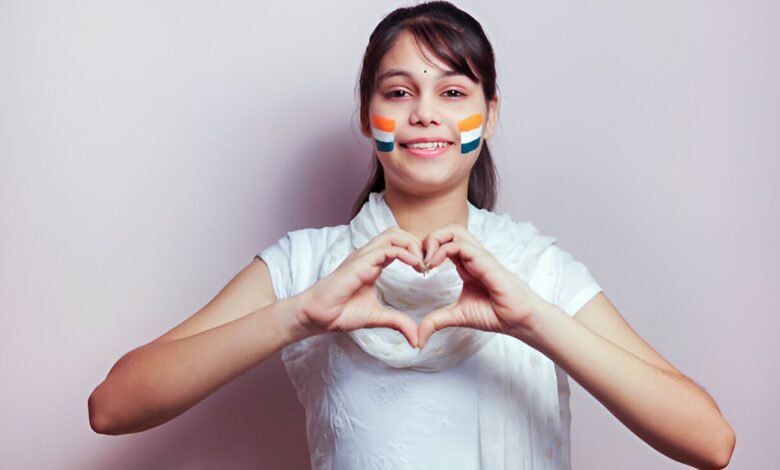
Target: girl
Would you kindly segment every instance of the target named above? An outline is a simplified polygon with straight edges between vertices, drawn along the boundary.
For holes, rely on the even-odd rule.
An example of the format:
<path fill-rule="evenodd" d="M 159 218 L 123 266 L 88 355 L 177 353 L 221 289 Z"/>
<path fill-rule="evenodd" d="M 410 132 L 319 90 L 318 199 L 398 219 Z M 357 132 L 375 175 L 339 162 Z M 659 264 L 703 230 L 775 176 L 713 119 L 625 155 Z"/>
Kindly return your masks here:
<path fill-rule="evenodd" d="M 360 121 L 363 134 L 374 142 L 374 175 L 358 200 L 349 225 L 295 230 L 264 250 L 205 307 L 163 336 L 121 358 L 89 398 L 90 419 L 94 430 L 108 435 L 142 431 L 172 419 L 236 376 L 280 349 L 286 369 L 306 410 L 309 445 L 313 469 L 570 469 L 568 375 L 575 379 L 639 437 L 668 457 L 698 468 L 723 468 L 729 463 L 736 437 L 711 397 L 669 363 L 630 328 L 583 265 L 532 226 L 492 212 L 496 198 L 496 176 L 487 143 L 497 125 L 498 101 L 493 51 L 478 21 L 447 2 L 433 2 L 396 10 L 382 20 L 370 37 L 360 76 Z"/>

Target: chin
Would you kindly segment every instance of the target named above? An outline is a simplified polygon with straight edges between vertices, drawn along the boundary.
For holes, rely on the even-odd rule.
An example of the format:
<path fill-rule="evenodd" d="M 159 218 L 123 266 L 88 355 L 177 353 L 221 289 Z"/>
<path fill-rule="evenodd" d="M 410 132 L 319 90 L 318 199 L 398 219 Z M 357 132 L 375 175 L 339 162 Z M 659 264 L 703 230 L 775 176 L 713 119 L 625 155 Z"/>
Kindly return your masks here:
<path fill-rule="evenodd" d="M 415 174 L 403 173 L 399 173 L 393 174 L 391 178 L 386 172 L 386 178 L 391 181 L 394 186 L 400 188 L 406 192 L 423 195 L 436 193 L 453 186 L 457 185 L 456 178 L 450 173 L 442 173 L 437 175 L 432 172 L 424 175 L 420 172 Z"/>

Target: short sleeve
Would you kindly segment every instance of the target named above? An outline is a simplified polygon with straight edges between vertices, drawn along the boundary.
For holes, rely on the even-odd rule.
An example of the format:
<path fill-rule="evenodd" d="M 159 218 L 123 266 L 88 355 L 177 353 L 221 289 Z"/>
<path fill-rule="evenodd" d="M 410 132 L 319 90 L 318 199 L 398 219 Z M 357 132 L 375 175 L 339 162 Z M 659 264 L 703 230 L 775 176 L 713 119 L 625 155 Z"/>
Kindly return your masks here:
<path fill-rule="evenodd" d="M 598 294 L 602 289 L 582 262 L 578 261 L 569 253 L 553 244 L 543 252 L 539 259 L 538 269 L 541 270 L 540 275 L 549 285 L 549 290 L 552 303 L 564 310 L 568 315 L 573 316 L 590 300 Z"/>
<path fill-rule="evenodd" d="M 292 274 L 291 265 L 292 255 L 290 234 L 288 233 L 273 244 L 260 251 L 257 255 L 265 262 L 269 270 L 275 294 L 277 299 L 284 299 L 290 297 L 290 293 L 292 289 Z"/>
<path fill-rule="evenodd" d="M 322 263 L 330 244 L 347 230 L 349 226 L 343 225 L 334 227 L 308 228 L 289 231 L 275 243 L 263 249 L 256 255 L 265 261 L 269 269 L 275 294 L 277 299 L 285 299 L 297 295 L 311 286 L 318 280 Z"/>

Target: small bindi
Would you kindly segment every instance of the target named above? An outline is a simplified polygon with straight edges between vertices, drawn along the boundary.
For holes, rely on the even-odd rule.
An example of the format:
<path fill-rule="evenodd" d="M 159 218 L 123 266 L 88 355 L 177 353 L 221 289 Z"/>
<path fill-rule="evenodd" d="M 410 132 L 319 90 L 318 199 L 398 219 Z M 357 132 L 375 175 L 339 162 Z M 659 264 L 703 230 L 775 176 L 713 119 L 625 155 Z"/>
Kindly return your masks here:
<path fill-rule="evenodd" d="M 427 70 L 424 69 L 424 74 L 427 74 Z"/>

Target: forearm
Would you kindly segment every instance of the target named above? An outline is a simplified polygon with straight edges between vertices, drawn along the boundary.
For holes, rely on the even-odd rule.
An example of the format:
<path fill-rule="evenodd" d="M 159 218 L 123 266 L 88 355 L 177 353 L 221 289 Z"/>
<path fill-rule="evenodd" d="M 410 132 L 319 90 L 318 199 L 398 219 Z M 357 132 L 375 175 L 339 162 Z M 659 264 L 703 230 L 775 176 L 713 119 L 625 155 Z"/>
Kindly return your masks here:
<path fill-rule="evenodd" d="M 93 393 L 89 400 L 90 416 L 94 413 L 99 432 L 110 434 L 123 434 L 137 432 L 157 426 L 183 413 L 222 386 L 288 344 L 306 336 L 297 326 L 298 306 L 296 297 L 279 301 L 225 324 L 189 337 L 167 342 L 151 343 L 130 352 L 121 358 Z"/>
<path fill-rule="evenodd" d="M 575 380 L 597 399 L 628 428 L 655 449 L 673 459 L 700 468 L 722 468 L 730 454 L 727 450 L 733 442 L 733 433 L 709 395 L 686 377 L 653 365 L 595 333 L 554 305 L 548 304 L 547 310 L 536 315 L 528 332 L 524 333 L 525 340 L 563 368 Z"/>

